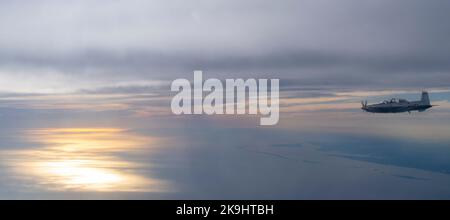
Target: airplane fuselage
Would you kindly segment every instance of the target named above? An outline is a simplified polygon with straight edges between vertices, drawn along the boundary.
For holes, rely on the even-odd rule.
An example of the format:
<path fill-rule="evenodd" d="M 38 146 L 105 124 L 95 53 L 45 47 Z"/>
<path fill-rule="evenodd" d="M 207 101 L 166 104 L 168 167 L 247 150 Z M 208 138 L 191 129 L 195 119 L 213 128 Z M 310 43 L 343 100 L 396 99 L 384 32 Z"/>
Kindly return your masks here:
<path fill-rule="evenodd" d="M 419 101 L 417 102 L 413 102 L 402 104 L 404 103 L 395 103 L 379 104 L 369 105 L 365 107 L 362 107 L 362 109 L 368 112 L 377 113 L 399 113 L 406 112 L 417 111 L 421 112 L 427 110 L 427 109 L 432 107 L 432 105 L 429 105 L 423 104 Z"/>
<path fill-rule="evenodd" d="M 362 109 L 365 111 L 375 113 L 398 113 L 416 111 L 422 112 L 434 106 L 430 104 L 430 100 L 427 92 L 423 90 L 421 100 L 417 101 L 411 101 L 411 102 L 404 99 L 398 99 L 400 100 L 393 99 L 389 101 L 385 101 L 382 103 L 369 105 L 368 106 L 367 101 L 364 103 L 362 103 Z"/>

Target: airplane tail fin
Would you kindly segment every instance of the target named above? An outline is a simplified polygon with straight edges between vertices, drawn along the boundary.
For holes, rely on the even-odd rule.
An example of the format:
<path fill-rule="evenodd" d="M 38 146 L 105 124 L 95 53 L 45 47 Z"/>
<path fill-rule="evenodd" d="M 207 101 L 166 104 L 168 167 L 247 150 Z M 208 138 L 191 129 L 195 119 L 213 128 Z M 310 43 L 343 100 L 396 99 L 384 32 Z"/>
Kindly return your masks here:
<path fill-rule="evenodd" d="M 421 102 L 427 105 L 430 105 L 430 102 L 428 92 L 424 91 L 422 93 Z"/>

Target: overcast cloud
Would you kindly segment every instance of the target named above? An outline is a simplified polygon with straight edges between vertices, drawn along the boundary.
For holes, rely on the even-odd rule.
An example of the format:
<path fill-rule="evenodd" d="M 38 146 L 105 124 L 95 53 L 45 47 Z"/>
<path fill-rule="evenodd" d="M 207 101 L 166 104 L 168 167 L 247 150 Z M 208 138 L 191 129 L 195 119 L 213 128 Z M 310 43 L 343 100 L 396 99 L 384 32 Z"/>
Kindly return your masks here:
<path fill-rule="evenodd" d="M 422 1 L 418 0 L 342 0 L 338 1 L 330 0 L 263 1 L 199 0 L 187 1 L 175 0 L 141 1 L 137 0 L 117 1 L 60 1 L 52 0 L 32 1 L 0 0 L 0 91 L 13 92 L 53 92 L 114 86 L 121 83 L 158 80 L 172 80 L 179 77 L 191 78 L 193 70 L 200 69 L 205 71 L 211 76 L 220 78 L 260 76 L 285 79 L 300 86 L 317 86 L 330 85 L 343 88 L 352 88 L 358 86 L 368 86 L 379 89 L 408 87 L 413 88 L 446 87 L 450 81 L 450 13 L 450 2 L 443 0 Z"/>

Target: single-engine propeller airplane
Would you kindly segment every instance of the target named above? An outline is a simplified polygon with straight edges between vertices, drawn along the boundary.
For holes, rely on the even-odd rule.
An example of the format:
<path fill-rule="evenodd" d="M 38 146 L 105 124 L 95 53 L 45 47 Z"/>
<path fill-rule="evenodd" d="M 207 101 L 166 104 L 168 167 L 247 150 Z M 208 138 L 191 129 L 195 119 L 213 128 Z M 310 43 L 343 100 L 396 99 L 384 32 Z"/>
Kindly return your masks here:
<path fill-rule="evenodd" d="M 435 105 L 431 105 L 429 97 L 428 92 L 424 91 L 422 93 L 421 100 L 417 101 L 408 101 L 405 99 L 398 99 L 398 100 L 394 98 L 390 100 L 377 104 L 368 105 L 366 100 L 361 102 L 362 106 L 362 110 L 369 112 L 376 113 L 395 113 L 408 112 L 415 111 L 422 112 L 434 106 Z"/>

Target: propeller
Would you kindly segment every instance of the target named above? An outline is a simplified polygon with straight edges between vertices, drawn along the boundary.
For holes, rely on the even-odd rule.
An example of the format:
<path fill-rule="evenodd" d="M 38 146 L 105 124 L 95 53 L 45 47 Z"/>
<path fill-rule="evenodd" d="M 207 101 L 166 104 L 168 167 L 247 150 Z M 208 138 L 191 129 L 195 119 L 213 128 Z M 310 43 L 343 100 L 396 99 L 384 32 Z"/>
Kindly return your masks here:
<path fill-rule="evenodd" d="M 363 101 L 361 101 L 361 104 L 363 108 L 366 108 L 367 106 L 367 100 Z"/>

